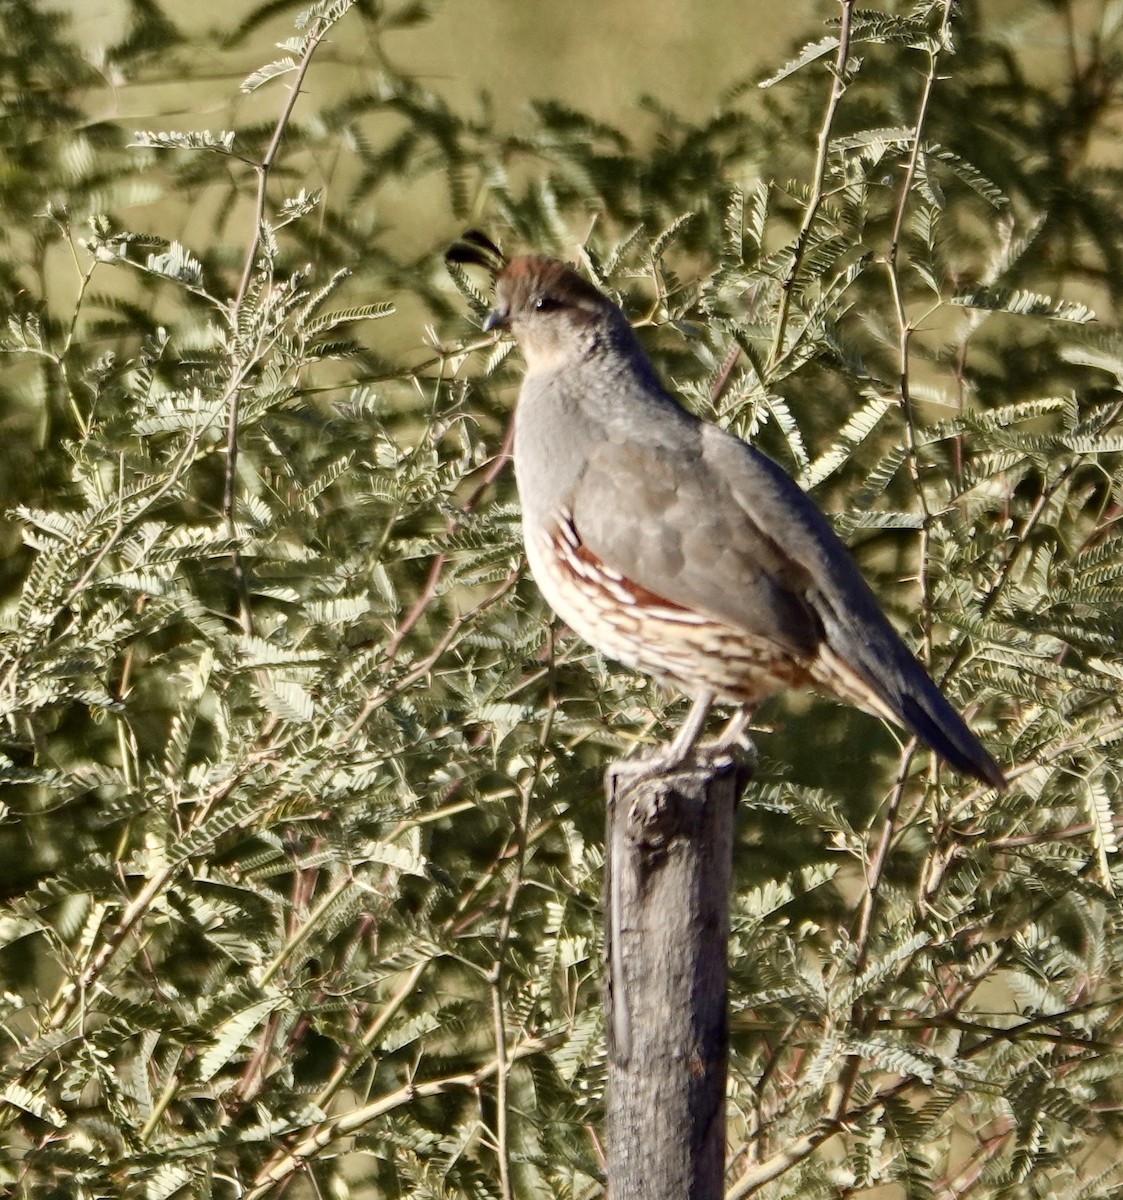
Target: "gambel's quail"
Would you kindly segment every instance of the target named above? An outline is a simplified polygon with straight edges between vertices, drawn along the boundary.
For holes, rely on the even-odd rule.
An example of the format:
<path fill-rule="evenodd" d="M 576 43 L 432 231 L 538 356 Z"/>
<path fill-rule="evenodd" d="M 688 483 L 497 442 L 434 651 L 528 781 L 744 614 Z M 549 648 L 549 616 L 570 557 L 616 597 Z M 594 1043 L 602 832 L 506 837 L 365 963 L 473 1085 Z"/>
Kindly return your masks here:
<path fill-rule="evenodd" d="M 813 687 L 905 727 L 959 771 L 1002 789 L 1004 775 L 894 631 L 848 553 L 820 511 L 773 461 L 735 436 L 690 414 L 664 389 L 622 310 L 566 264 L 530 255 L 506 260 L 482 235 L 472 232 L 449 253 L 453 260 L 484 262 L 496 271 L 496 303 L 484 326 L 511 331 L 527 363 L 515 418 L 514 461 L 529 568 L 548 603 L 573 630 L 609 657 L 672 684 L 695 699 L 690 716 L 658 765 L 672 767 L 690 755 L 714 701 L 738 704 L 744 719 L 763 698 L 784 688 Z"/>

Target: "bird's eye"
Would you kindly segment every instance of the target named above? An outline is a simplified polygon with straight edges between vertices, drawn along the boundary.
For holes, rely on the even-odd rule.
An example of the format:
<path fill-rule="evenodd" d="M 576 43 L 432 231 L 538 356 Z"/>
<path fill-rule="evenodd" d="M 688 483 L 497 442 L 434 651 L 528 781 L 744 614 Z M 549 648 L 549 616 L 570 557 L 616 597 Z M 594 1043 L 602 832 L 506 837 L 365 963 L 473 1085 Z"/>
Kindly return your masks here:
<path fill-rule="evenodd" d="M 548 295 L 541 295 L 534 301 L 534 306 L 537 311 L 544 312 L 552 311 L 562 307 L 562 301 Z"/>

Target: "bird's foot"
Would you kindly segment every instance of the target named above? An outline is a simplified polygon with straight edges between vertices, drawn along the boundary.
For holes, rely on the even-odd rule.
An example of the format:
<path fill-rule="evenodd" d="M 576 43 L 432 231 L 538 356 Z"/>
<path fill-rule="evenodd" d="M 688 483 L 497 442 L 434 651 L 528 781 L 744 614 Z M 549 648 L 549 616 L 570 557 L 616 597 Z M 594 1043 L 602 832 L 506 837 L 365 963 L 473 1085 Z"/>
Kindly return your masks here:
<path fill-rule="evenodd" d="M 731 764 L 744 774 L 751 775 L 755 770 L 758 758 L 755 744 L 749 736 L 747 715 L 742 721 L 736 715 L 717 738 L 699 744 L 696 749 L 696 758 L 710 769 L 719 769 Z"/>
<path fill-rule="evenodd" d="M 697 777 L 735 769 L 746 777 L 751 776 L 756 766 L 756 749 L 743 728 L 739 726 L 730 737 L 728 730 L 714 739 L 695 743 L 686 754 L 677 753 L 675 746 L 665 746 L 636 757 L 610 763 L 606 772 L 606 782 L 610 795 L 620 797 L 655 779 L 669 781 L 677 777 Z"/>
<path fill-rule="evenodd" d="M 696 699 L 684 724 L 672 742 L 640 756 L 610 764 L 606 773 L 606 784 L 610 799 L 630 792 L 640 785 L 657 778 L 664 781 L 680 776 L 696 777 L 732 769 L 737 770 L 744 784 L 754 771 L 756 764 L 756 750 L 746 734 L 753 710 L 747 705 L 738 708 L 716 739 L 705 742 L 698 740 L 712 701 L 712 696 L 703 692 Z"/>
<path fill-rule="evenodd" d="M 689 772 L 694 768 L 693 754 L 685 758 L 670 754 L 665 746 L 651 752 L 647 752 L 632 758 L 612 761 L 607 768 L 605 776 L 611 792 L 618 794 L 656 777 L 666 777 L 679 772 Z"/>

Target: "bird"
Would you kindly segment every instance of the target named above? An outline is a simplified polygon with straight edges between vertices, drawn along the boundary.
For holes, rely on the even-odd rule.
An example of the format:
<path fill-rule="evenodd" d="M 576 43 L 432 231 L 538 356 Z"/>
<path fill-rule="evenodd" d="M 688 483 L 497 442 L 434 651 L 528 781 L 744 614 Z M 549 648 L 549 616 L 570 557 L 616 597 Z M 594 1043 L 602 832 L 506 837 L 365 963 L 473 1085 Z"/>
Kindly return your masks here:
<path fill-rule="evenodd" d="M 828 519 L 780 466 L 746 441 L 688 411 L 664 386 L 623 310 L 590 281 L 559 259 L 529 254 L 507 258 L 484 233 L 467 231 L 445 256 L 452 262 L 486 265 L 494 275 L 495 302 L 482 327 L 512 334 L 527 366 L 515 408 L 513 454 L 527 562 L 541 594 L 560 619 L 603 655 L 675 688 L 694 700 L 687 718 L 655 766 L 666 771 L 694 756 L 714 703 L 736 706 L 721 745 L 737 738 L 763 699 L 786 689 L 813 689 L 907 729 L 958 772 L 1000 790 L 1007 785 L 1003 772 L 899 636 Z"/>

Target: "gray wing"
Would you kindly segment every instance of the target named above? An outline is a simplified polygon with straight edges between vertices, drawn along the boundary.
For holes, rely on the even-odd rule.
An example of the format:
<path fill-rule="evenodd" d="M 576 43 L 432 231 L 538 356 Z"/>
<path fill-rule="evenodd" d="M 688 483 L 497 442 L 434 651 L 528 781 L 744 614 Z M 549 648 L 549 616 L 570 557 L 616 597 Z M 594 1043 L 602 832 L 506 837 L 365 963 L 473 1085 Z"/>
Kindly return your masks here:
<path fill-rule="evenodd" d="M 591 456 L 574 521 L 578 533 L 592 552 L 639 585 L 683 607 L 694 608 L 771 641 L 795 657 L 808 662 L 825 653 L 872 692 L 879 704 L 959 769 L 1003 787 L 1002 774 L 893 629 L 851 557 L 823 515 L 786 474 L 766 456 L 717 427 L 698 422 L 684 450 L 681 435 L 673 446 L 603 443 Z"/>
<path fill-rule="evenodd" d="M 756 513 L 742 502 L 740 483 L 747 483 L 749 493 L 771 483 L 769 468 L 794 492 L 798 503 L 823 520 L 798 489 L 772 462 L 715 427 L 693 423 L 679 427 L 674 446 L 604 441 L 592 451 L 579 488 L 573 515 L 576 531 L 591 552 L 647 591 L 769 640 L 797 659 L 813 659 L 824 636 L 823 625 L 808 598 L 814 590 L 814 579 L 784 539 L 794 515 L 779 503 L 770 512 Z M 717 434 L 749 456 L 743 465 L 724 463 L 720 449 L 715 462 L 712 434 Z"/>

